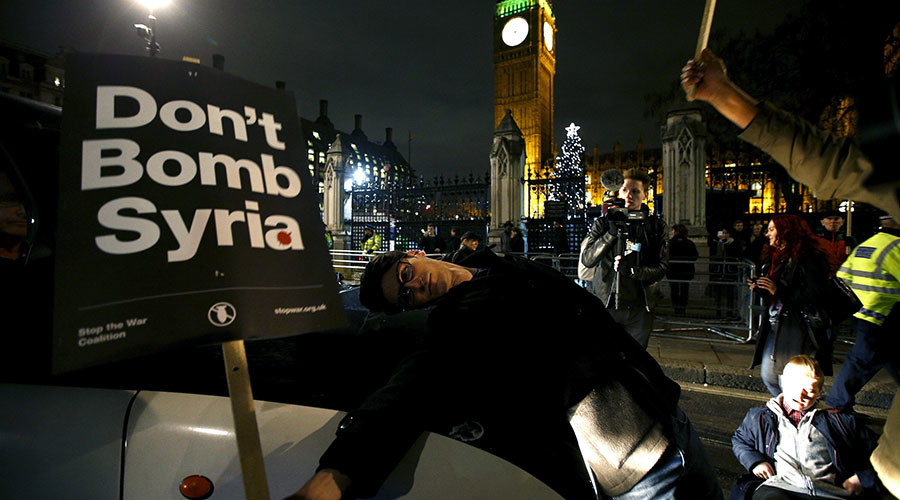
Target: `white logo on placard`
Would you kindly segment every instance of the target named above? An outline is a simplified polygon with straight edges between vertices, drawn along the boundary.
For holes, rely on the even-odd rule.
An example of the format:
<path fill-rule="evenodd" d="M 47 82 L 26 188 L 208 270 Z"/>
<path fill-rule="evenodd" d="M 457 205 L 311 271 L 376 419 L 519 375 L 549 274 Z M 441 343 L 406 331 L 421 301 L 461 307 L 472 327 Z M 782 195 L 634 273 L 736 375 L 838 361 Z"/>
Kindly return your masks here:
<path fill-rule="evenodd" d="M 227 326 L 233 322 L 236 316 L 236 310 L 232 304 L 225 302 L 220 302 L 213 305 L 208 312 L 208 319 L 214 326 L 221 327 Z"/>

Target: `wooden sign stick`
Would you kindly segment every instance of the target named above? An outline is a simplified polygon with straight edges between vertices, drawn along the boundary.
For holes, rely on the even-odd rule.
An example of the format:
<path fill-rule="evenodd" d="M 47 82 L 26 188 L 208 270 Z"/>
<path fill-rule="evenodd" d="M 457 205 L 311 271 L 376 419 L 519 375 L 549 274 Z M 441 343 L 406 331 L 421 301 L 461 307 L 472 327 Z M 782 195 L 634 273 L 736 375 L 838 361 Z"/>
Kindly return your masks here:
<path fill-rule="evenodd" d="M 713 16 L 715 9 L 716 0 L 706 0 L 700 31 L 694 56 L 694 61 L 699 60 L 702 52 L 707 46 L 712 23 Z M 692 86 L 687 89 L 687 101 L 694 101 L 695 86 Z"/>
<path fill-rule="evenodd" d="M 240 462 L 245 493 L 247 500 L 270 500 L 252 392 L 243 340 L 234 340 L 222 344 L 226 372 Z"/>

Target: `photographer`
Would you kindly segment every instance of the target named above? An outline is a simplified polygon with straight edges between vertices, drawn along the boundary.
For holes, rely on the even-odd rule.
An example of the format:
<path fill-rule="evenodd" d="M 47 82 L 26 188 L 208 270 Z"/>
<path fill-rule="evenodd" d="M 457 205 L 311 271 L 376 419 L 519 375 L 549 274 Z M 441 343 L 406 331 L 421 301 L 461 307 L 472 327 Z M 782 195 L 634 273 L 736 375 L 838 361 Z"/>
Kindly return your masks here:
<path fill-rule="evenodd" d="M 646 200 L 650 179 L 646 174 L 636 169 L 624 171 L 624 182 L 619 189 L 619 196 L 624 202 L 624 207 L 610 209 L 607 214 L 596 219 L 590 230 L 581 257 L 582 264 L 587 267 L 600 266 L 593 279 L 593 292 L 601 299 L 615 320 L 625 328 L 627 332 L 646 349 L 653 324 L 652 309 L 656 306 L 659 293 L 659 282 L 668 272 L 668 232 L 665 224 L 659 217 L 650 215 L 648 207 L 642 203 Z"/>

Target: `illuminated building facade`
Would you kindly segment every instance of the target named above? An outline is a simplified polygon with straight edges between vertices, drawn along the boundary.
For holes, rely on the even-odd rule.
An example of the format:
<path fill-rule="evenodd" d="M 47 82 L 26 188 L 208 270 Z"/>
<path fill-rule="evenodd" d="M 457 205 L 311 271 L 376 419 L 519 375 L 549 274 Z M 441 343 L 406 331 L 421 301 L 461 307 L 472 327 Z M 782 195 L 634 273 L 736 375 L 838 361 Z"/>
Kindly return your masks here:
<path fill-rule="evenodd" d="M 337 138 L 341 137 L 341 143 L 346 151 L 343 155 L 344 177 L 345 181 L 354 182 L 358 185 L 369 184 L 374 188 L 390 191 L 394 184 L 406 184 L 413 175 L 411 167 L 392 141 L 392 130 L 387 128 L 384 142 L 378 143 L 370 141 L 362 129 L 362 115 L 355 115 L 355 129 L 350 133 L 338 131 L 328 116 L 328 101 L 320 100 L 320 115 L 314 120 L 300 119 L 307 150 L 307 165 L 310 174 L 317 186 L 321 212 L 325 185 L 325 170 L 327 157 L 329 150 Z"/>
<path fill-rule="evenodd" d="M 6 93 L 39 101 L 49 104 L 59 106 L 63 105 L 64 79 L 64 66 L 62 53 L 52 56 L 45 55 L 26 48 L 0 42 L 0 91 Z"/>

